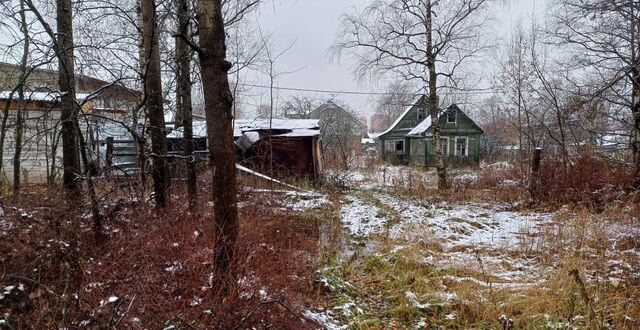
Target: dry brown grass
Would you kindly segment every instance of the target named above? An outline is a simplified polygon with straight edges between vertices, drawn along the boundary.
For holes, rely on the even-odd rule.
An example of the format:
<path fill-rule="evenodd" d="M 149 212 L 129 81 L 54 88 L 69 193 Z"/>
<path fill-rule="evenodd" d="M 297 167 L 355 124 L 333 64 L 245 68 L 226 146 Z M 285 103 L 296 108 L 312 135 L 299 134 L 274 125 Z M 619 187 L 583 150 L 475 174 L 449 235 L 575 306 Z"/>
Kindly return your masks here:
<path fill-rule="evenodd" d="M 71 328 L 105 328 L 158 329 L 173 325 L 178 328 L 231 329 L 246 317 L 241 327 L 307 328 L 313 323 L 300 317 L 306 306 L 314 306 L 316 298 L 310 285 L 319 257 L 317 246 L 320 225 L 318 220 L 289 212 L 277 211 L 266 206 L 268 197 L 255 197 L 240 210 L 241 234 L 238 243 L 234 275 L 225 286 L 220 285 L 224 277 L 213 269 L 214 229 L 206 191 L 201 191 L 198 212 L 193 214 L 186 210 L 186 202 L 182 194 L 173 194 L 171 207 L 159 212 L 147 204 L 126 198 L 122 194 L 113 193 L 105 202 L 105 240 L 99 244 L 94 243 L 89 219 L 78 221 L 78 216 L 68 212 L 60 199 L 35 194 L 15 206 L 29 213 L 29 218 L 22 219 L 21 210 L 2 204 L 14 227 L 0 241 L 1 262 L 0 287 L 23 284 L 24 291 L 15 290 L 0 302 L 0 310 L 12 328 L 50 329 L 64 326 Z M 68 266 L 78 266 L 69 282 Z M 275 303 L 262 305 L 258 303 L 277 300 L 287 308 Z M 67 244 L 77 241 L 77 253 Z M 118 297 L 117 301 L 109 303 L 108 297 Z M 228 288 L 228 293 L 220 292 L 221 287 Z"/>

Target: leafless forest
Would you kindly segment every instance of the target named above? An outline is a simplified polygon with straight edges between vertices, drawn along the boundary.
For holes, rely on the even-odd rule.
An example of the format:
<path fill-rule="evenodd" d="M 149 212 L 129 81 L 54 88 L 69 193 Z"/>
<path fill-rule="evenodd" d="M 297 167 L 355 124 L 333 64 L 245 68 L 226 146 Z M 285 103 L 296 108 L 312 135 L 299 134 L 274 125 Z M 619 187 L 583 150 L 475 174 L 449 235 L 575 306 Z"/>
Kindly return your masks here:
<path fill-rule="evenodd" d="M 506 31 L 499 31 L 497 13 L 524 0 L 364 0 L 340 13 L 339 19 L 308 22 L 315 29 L 337 31 L 322 55 L 331 63 L 349 63 L 342 66 L 358 85 L 351 90 L 323 89 L 302 80 L 286 87 L 279 82 L 305 70 L 288 65 L 297 49 L 295 39 L 283 48 L 277 34 L 262 27 L 263 9 L 284 20 L 291 14 L 279 0 L 2 0 L 0 8 L 0 329 L 640 329 L 640 0 L 545 0 L 543 19 L 532 16 L 518 20 Z M 367 106 L 353 106 L 350 97 L 367 97 Z"/>

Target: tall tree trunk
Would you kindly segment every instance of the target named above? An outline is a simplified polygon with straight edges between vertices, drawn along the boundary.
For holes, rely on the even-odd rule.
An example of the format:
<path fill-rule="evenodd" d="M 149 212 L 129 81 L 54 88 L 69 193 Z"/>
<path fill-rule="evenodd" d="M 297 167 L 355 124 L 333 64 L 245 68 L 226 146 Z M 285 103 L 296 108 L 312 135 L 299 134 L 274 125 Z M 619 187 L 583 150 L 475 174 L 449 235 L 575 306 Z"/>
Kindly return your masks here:
<path fill-rule="evenodd" d="M 426 5 L 426 19 L 427 49 L 428 63 L 427 63 L 429 79 L 428 85 L 429 93 L 429 111 L 431 118 L 433 135 L 432 135 L 435 154 L 436 169 L 438 178 L 437 182 L 439 191 L 447 188 L 448 185 L 447 180 L 446 167 L 443 157 L 440 139 L 441 134 L 440 129 L 438 114 L 437 81 L 436 64 L 436 55 L 433 48 L 432 13 L 432 0 L 427 0 Z"/>
<path fill-rule="evenodd" d="M 80 168 L 79 147 L 77 134 L 78 130 L 78 121 L 77 117 L 78 109 L 76 102 L 74 63 L 72 12 L 72 0 L 57 0 L 57 27 L 59 71 L 59 84 L 61 96 L 61 110 L 63 162 L 64 173 L 63 178 L 64 185 L 70 199 L 76 199 L 79 192 L 80 180 L 78 180 L 81 171 Z"/>
<path fill-rule="evenodd" d="M 144 133 L 140 136 L 134 136 L 134 140 L 137 153 L 137 162 L 139 170 L 140 190 L 140 195 L 144 196 L 146 185 L 146 167 L 147 163 L 146 150 L 146 142 L 144 138 Z M 145 73 L 145 58 L 143 29 L 144 23 L 142 16 L 142 9 L 141 1 L 139 0 L 137 2 L 136 10 L 139 36 L 138 37 L 138 63 L 139 77 L 144 89 Z M 132 129 L 137 133 L 139 129 L 140 114 L 142 110 L 143 106 L 136 106 L 132 113 Z"/>
<path fill-rule="evenodd" d="M 24 40 L 23 53 L 19 69 L 20 71 L 20 75 L 18 89 L 18 105 L 16 111 L 17 114 L 15 132 L 15 148 L 13 166 L 13 192 L 14 198 L 18 198 L 20 194 L 21 182 L 21 160 L 22 144 L 24 128 L 24 122 L 26 109 L 26 105 L 24 91 L 24 81 L 26 81 L 27 71 L 27 64 L 29 55 L 30 37 L 29 39 L 28 28 L 26 18 L 26 13 L 24 1 L 20 1 L 20 10 L 21 28 Z"/>
<path fill-rule="evenodd" d="M 190 209 L 194 209 L 196 202 L 197 183 L 196 160 L 193 152 L 194 150 L 191 90 L 191 72 L 190 67 L 192 56 L 191 50 L 184 38 L 188 38 L 190 31 L 190 26 L 189 21 L 190 15 L 189 4 L 187 0 L 176 0 L 178 24 L 178 36 L 176 37 L 177 85 L 176 97 L 177 101 L 176 125 L 182 124 L 184 133 L 184 154 L 187 158 L 187 189 Z"/>
<path fill-rule="evenodd" d="M 200 0 L 198 10 L 199 34 L 201 51 L 199 52 L 203 87 L 207 92 L 204 96 L 211 169 L 212 173 L 212 188 L 216 229 L 219 231 L 215 254 L 215 264 L 220 272 L 226 273 L 233 258 L 239 230 L 239 224 L 237 208 L 237 195 L 235 157 L 233 134 L 233 118 L 232 107 L 233 99 L 229 86 L 227 74 L 232 64 L 225 60 L 226 55 L 225 36 L 221 0 Z"/>
<path fill-rule="evenodd" d="M 144 86 L 146 101 L 146 110 L 149 121 L 149 131 L 151 139 L 152 167 L 152 174 L 156 207 L 164 208 L 167 204 L 168 171 L 165 156 L 167 151 L 166 142 L 161 79 L 161 71 L 159 47 L 159 32 L 157 28 L 157 24 L 156 5 L 154 0 L 141 0 L 141 5 L 143 25 L 143 46 L 145 63 Z"/>
<path fill-rule="evenodd" d="M 634 63 L 632 70 L 632 112 L 634 119 L 634 160 L 635 166 L 634 185 L 636 188 L 640 188 L 640 23 L 636 20 L 632 20 L 631 36 L 632 54 L 632 63 Z M 635 9 L 632 1 L 631 8 L 632 17 L 635 17 L 634 12 L 636 14 L 640 13 L 640 3 L 637 4 Z"/>
<path fill-rule="evenodd" d="M 634 119 L 634 149 L 633 147 L 634 155 L 634 163 L 635 167 L 634 184 L 635 188 L 640 188 L 640 62 L 633 69 L 633 80 L 632 84 L 633 86 L 633 105 L 632 112 Z"/>

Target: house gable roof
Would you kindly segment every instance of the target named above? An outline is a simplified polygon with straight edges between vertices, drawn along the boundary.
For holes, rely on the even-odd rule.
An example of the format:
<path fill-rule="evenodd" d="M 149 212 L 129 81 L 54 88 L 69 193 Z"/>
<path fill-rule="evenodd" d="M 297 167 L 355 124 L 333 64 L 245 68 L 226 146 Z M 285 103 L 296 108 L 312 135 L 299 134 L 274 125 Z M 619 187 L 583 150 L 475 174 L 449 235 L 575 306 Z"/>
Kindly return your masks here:
<path fill-rule="evenodd" d="M 483 129 L 479 126 L 463 111 L 455 104 L 451 104 L 446 110 L 441 110 L 438 116 L 438 120 L 441 121 L 441 118 L 450 111 L 456 111 L 457 122 L 464 122 L 467 127 L 463 129 L 469 132 L 466 133 L 473 132 L 484 133 Z M 418 137 L 431 136 L 432 127 L 432 123 L 431 114 L 428 117 L 410 131 L 407 135 L 409 137 Z M 443 129 L 447 129 L 445 126 Z"/>
<path fill-rule="evenodd" d="M 309 118 L 318 119 L 323 119 L 323 113 L 330 111 L 337 111 L 342 113 L 346 115 L 346 118 L 348 118 L 357 125 L 362 128 L 366 128 L 366 125 L 364 124 L 350 112 L 345 109 L 331 100 L 329 100 L 322 105 L 310 112 L 308 116 Z"/>
<path fill-rule="evenodd" d="M 422 95 L 415 100 L 412 104 L 408 106 L 400 116 L 392 123 L 388 129 L 383 132 L 378 134 L 376 138 L 382 138 L 389 133 L 395 130 L 402 129 L 398 127 L 404 118 L 408 116 L 411 111 L 415 108 L 426 104 L 426 96 Z M 411 130 L 411 128 L 404 128 L 407 130 Z"/>

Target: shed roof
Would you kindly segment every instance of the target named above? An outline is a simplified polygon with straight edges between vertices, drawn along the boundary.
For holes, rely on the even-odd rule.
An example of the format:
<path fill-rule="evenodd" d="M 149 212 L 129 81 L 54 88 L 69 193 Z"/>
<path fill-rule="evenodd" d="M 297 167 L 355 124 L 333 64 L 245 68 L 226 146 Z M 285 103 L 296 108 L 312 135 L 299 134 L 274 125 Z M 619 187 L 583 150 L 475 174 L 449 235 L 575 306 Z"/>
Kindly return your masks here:
<path fill-rule="evenodd" d="M 237 138 L 241 136 L 246 132 L 272 130 L 284 131 L 277 134 L 273 136 L 298 137 L 305 137 L 320 136 L 320 130 L 319 119 L 272 119 L 271 122 L 267 119 L 237 119 L 234 123 L 234 137 Z M 201 120 L 193 121 L 193 129 L 194 137 L 206 137 L 206 121 Z M 172 131 L 168 136 L 170 138 L 181 138 L 183 135 L 183 127 Z"/>

